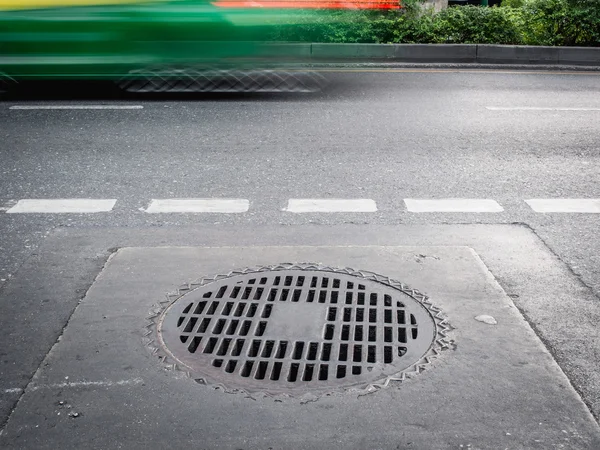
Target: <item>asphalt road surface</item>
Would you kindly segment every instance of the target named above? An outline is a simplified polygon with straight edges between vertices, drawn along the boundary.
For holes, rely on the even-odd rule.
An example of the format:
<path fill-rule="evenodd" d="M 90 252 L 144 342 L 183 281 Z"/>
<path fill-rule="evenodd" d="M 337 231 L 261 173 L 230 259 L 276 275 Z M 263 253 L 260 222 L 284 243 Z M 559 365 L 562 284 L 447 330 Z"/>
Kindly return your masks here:
<path fill-rule="evenodd" d="M 278 244 L 293 243 L 293 234 L 301 235 L 298 244 L 336 240 L 337 231 L 348 238 L 380 244 L 391 236 L 434 229 L 452 243 L 459 226 L 499 226 L 526 231 L 538 241 L 554 265 L 564 271 L 545 291 L 546 297 L 571 295 L 561 291 L 563 283 L 574 285 L 568 311 L 558 305 L 530 308 L 512 279 L 547 270 L 533 256 L 528 270 L 526 253 L 514 253 L 514 266 L 524 267 L 519 274 L 504 276 L 493 268 L 494 257 L 482 258 L 560 366 L 596 420 L 600 417 L 600 166 L 600 74 L 571 72 L 384 69 L 370 68 L 327 72 L 331 84 L 321 93 L 305 94 L 125 96 L 99 85 L 42 86 L 4 98 L 0 105 L 0 294 L 3 330 L 0 334 L 1 423 L 12 446 L 19 447 L 19 434 L 10 433 L 10 421 L 17 420 L 26 390 L 40 371 L 75 309 L 115 248 L 126 246 L 216 246 L 251 241 L 267 243 L 272 236 L 280 236 Z M 593 448 L 597 440 L 566 444 L 566 448 Z M 39 301 L 30 299 L 27 290 L 37 289 Z M 35 284 L 41 280 L 55 280 L 52 286 Z M 509 230 L 503 241 L 510 247 Z"/>

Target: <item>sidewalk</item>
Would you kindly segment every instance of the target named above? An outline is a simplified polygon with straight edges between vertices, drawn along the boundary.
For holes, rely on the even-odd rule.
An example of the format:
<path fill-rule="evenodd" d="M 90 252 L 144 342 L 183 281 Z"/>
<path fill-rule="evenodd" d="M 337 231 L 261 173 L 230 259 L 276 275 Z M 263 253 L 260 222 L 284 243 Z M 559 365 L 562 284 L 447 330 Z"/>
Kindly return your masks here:
<path fill-rule="evenodd" d="M 165 247 L 163 241 L 141 247 L 123 245 L 107 262 L 21 398 L 0 439 L 3 448 L 106 448 L 343 449 L 550 448 L 595 449 L 600 447 L 600 428 L 563 372 L 485 264 L 488 260 L 501 269 L 504 284 L 510 282 L 530 309 L 549 301 L 546 283 L 534 268 L 543 266 L 544 277 L 563 276 L 564 271 L 532 234 L 524 228 L 507 226 L 464 227 L 457 224 L 439 231 L 398 226 L 393 234 L 381 234 L 379 240 L 365 243 L 354 234 L 339 237 L 346 243 L 326 244 L 308 228 L 300 229 L 294 242 L 284 236 L 257 235 L 263 243 L 244 243 L 223 236 L 207 246 Z M 398 280 L 429 295 L 451 326 L 451 347 L 429 362 L 423 372 L 366 395 L 357 395 L 335 386 L 327 395 L 317 388 L 313 396 L 267 396 L 233 391 L 243 384 L 237 373 L 222 374 L 227 393 L 217 384 L 199 384 L 161 358 L 165 351 L 153 352 L 157 335 L 148 333 L 148 321 L 166 293 L 186 282 L 239 268 L 278 263 L 286 261 L 309 261 L 376 272 Z M 555 299 L 578 295 L 572 288 L 578 280 L 566 278 L 552 287 Z M 506 276 L 519 265 L 531 267 L 525 280 Z M 521 261 L 508 247 L 527 248 L 527 261 Z M 490 247 L 472 246 L 474 229 L 481 233 L 477 239 L 490 242 Z M 496 324 L 474 319 L 482 314 L 494 317 Z M 578 318 L 565 314 L 565 331 Z M 491 244 L 493 240 L 511 242 L 504 248 Z M 412 244 L 399 244 L 393 236 L 401 236 Z M 45 250 L 61 245 L 60 237 Z"/>

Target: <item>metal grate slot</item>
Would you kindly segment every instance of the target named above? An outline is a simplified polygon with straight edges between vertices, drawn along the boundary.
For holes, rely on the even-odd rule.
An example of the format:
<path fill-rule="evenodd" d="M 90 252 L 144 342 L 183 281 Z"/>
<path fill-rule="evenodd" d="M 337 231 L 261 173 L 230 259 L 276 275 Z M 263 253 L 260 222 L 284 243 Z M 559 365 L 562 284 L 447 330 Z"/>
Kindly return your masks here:
<path fill-rule="evenodd" d="M 191 317 L 183 331 L 184 332 L 189 333 L 192 331 L 196 324 L 198 320 L 199 319 L 195 317 Z"/>
<path fill-rule="evenodd" d="M 258 340 L 253 340 L 248 351 L 248 356 L 250 357 L 254 357 L 258 356 L 261 344 L 262 341 Z"/>
<path fill-rule="evenodd" d="M 228 338 L 226 338 L 221 341 L 221 344 L 217 352 L 217 355 L 221 356 L 226 355 L 232 340 Z"/>
<path fill-rule="evenodd" d="M 188 347 L 188 351 L 191 353 L 195 353 L 198 347 L 201 342 L 202 338 L 201 336 L 194 336 Z"/>
<path fill-rule="evenodd" d="M 208 341 L 208 342 L 205 348 L 204 349 L 204 353 L 209 354 L 213 353 L 215 347 L 218 341 L 218 339 L 214 337 L 211 337 Z"/>
<path fill-rule="evenodd" d="M 232 356 L 240 356 L 241 353 L 244 345 L 245 341 L 244 339 L 237 339 L 231 353 Z"/>
<path fill-rule="evenodd" d="M 328 365 L 326 364 L 321 364 L 319 368 L 319 378 L 318 376 L 319 381 L 326 381 L 328 378 Z"/>
<path fill-rule="evenodd" d="M 218 307 L 220 302 L 218 301 L 213 301 L 210 306 L 207 312 L 208 315 L 213 315 L 216 311 Z"/>
<path fill-rule="evenodd" d="M 233 373 L 237 364 L 237 361 L 235 360 L 229 360 L 226 366 L 225 367 L 225 372 L 229 373 Z"/>
<path fill-rule="evenodd" d="M 287 341 L 280 341 L 279 344 L 277 352 L 275 357 L 279 359 L 281 359 L 285 358 L 287 349 L 288 343 Z"/>
<path fill-rule="evenodd" d="M 372 345 L 369 345 L 368 347 L 367 358 L 367 362 L 370 363 L 375 363 L 376 361 L 376 346 Z"/>
<path fill-rule="evenodd" d="M 298 360 L 302 359 L 303 352 L 304 348 L 304 342 L 296 342 L 295 345 L 292 357 L 293 359 Z"/>
<path fill-rule="evenodd" d="M 241 299 L 244 300 L 248 300 L 252 292 L 252 287 L 249 286 L 244 289 Z"/>
<path fill-rule="evenodd" d="M 266 361 L 262 361 L 258 363 L 258 367 L 255 375 L 255 379 L 259 380 L 263 380 L 265 377 L 267 372 L 268 362 Z"/>
<path fill-rule="evenodd" d="M 407 342 L 406 329 L 402 327 L 399 327 L 398 330 L 398 341 L 402 343 L 406 343 Z"/>
<path fill-rule="evenodd" d="M 330 307 L 328 310 L 328 315 L 327 320 L 330 321 L 334 321 L 336 320 L 337 308 L 335 307 Z"/>
<path fill-rule="evenodd" d="M 226 323 L 226 320 L 224 319 L 218 319 L 215 325 L 212 330 L 213 334 L 220 334 L 223 330 L 224 327 Z"/>
<path fill-rule="evenodd" d="M 230 335 L 234 335 L 238 326 L 240 321 L 238 320 L 231 320 L 227 329 L 225 333 L 225 334 Z"/>
<path fill-rule="evenodd" d="M 314 361 L 316 359 L 319 345 L 318 343 L 311 342 L 309 345 L 308 351 L 306 359 Z"/>
<path fill-rule="evenodd" d="M 261 354 L 261 357 L 265 358 L 269 358 L 272 354 L 275 343 L 273 340 L 269 340 L 267 341 L 266 341 Z"/>
<path fill-rule="evenodd" d="M 242 371 L 241 369 L 240 375 L 243 377 L 248 377 L 251 375 L 252 369 L 254 362 L 252 361 L 246 361 L 243 366 Z"/>
<path fill-rule="evenodd" d="M 273 306 L 274 305 L 268 304 L 264 306 L 263 311 L 261 315 L 262 318 L 269 318 L 272 312 Z"/>
<path fill-rule="evenodd" d="M 302 380 L 305 381 L 311 381 L 313 377 L 314 369 L 314 364 L 306 364 L 305 367 L 303 376 Z"/>
<path fill-rule="evenodd" d="M 206 306 L 207 302 L 205 301 L 199 301 L 194 311 L 194 314 L 199 315 L 201 315 L 203 311 Z"/>
<path fill-rule="evenodd" d="M 276 381 L 280 379 L 282 368 L 282 363 L 280 362 L 274 362 L 273 367 L 270 378 L 271 380 Z"/>
<path fill-rule="evenodd" d="M 340 344 L 339 348 L 338 359 L 340 361 L 347 361 L 348 355 L 348 345 L 346 344 Z"/>
<path fill-rule="evenodd" d="M 287 380 L 289 381 L 287 382 L 295 382 L 297 379 L 299 367 L 299 363 L 291 363 L 290 368 Z"/>
<path fill-rule="evenodd" d="M 234 304 L 233 302 L 227 302 L 224 307 L 222 311 L 221 315 L 226 316 L 230 315 L 233 308 Z"/>

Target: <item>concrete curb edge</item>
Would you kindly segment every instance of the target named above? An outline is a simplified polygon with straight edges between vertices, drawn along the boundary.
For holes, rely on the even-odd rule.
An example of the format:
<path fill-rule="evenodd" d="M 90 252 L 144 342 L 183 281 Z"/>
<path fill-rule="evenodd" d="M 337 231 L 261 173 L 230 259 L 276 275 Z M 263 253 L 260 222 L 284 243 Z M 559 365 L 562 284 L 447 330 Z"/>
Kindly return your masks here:
<path fill-rule="evenodd" d="M 368 61 L 375 62 L 418 63 L 495 64 L 538 65 L 600 66 L 600 47 L 554 47 L 532 46 L 493 45 L 483 44 L 363 44 L 307 43 L 305 44 L 283 44 L 288 56 L 295 56 L 308 57 L 311 61 L 348 62 Z"/>

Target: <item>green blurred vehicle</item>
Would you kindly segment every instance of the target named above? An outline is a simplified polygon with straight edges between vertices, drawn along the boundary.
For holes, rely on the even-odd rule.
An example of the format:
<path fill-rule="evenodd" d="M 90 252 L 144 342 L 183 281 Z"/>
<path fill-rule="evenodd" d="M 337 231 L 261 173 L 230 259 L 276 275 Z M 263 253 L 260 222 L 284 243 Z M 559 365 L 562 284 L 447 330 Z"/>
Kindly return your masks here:
<path fill-rule="evenodd" d="M 349 2 L 322 0 L 287 1 L 283 0 L 223 0 L 213 2 L 202 0 L 155 1 L 87 0 L 0 0 L 0 77 L 9 82 L 37 79 L 109 79 L 118 81 L 122 87 L 132 90 L 218 90 L 242 79 L 259 90 L 261 85 L 286 87 L 286 80 L 280 76 L 282 66 L 302 62 L 302 55 L 281 43 L 270 42 L 274 28 L 320 20 L 332 8 L 397 8 L 399 3 L 387 0 L 353 0 Z"/>

